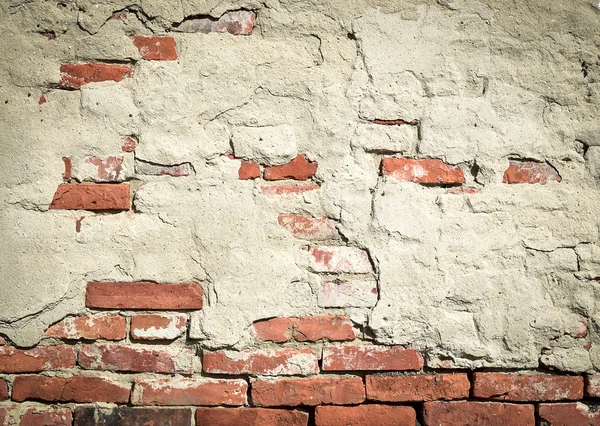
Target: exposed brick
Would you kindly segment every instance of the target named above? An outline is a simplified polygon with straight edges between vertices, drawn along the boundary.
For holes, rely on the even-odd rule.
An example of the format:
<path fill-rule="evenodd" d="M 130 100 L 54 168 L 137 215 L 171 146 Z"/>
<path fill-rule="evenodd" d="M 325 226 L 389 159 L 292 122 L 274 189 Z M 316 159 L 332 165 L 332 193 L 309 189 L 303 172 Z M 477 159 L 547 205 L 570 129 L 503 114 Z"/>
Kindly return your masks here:
<path fill-rule="evenodd" d="M 63 339 L 81 339 L 94 340 L 98 339 L 113 340 L 123 340 L 126 336 L 126 321 L 124 317 L 117 315 L 85 315 L 87 316 L 69 317 L 50 327 L 45 333 L 45 337 L 53 337 Z"/>
<path fill-rule="evenodd" d="M 6 345 L 7 343 L 6 339 L 5 339 L 2 337 L 0 337 L 0 346 Z"/>
<path fill-rule="evenodd" d="M 174 165 L 163 165 L 155 164 L 141 160 L 136 159 L 135 164 L 135 172 L 141 175 L 162 176 L 183 177 L 193 175 L 193 169 L 191 163 L 185 163 Z"/>
<path fill-rule="evenodd" d="M 123 140 L 121 146 L 122 151 L 127 152 L 134 152 L 137 144 L 137 142 L 135 138 L 131 136 L 126 136 Z"/>
<path fill-rule="evenodd" d="M 451 188 L 446 191 L 447 194 L 455 195 L 459 195 L 466 194 L 470 195 L 479 193 L 479 190 L 475 188 L 463 187 L 454 187 L 456 188 Z"/>
<path fill-rule="evenodd" d="M 22 350 L 9 346 L 0 347 L 0 373 L 24 373 L 71 368 L 75 367 L 76 355 L 73 347 L 64 345 L 59 346 L 42 346 L 27 350 Z"/>
<path fill-rule="evenodd" d="M 176 60 L 177 58 L 176 42 L 174 38 L 169 36 L 147 36 L 138 35 L 134 36 L 130 36 L 135 46 L 140 52 L 142 59 L 147 60 Z"/>
<path fill-rule="evenodd" d="M 332 371 L 350 371 L 354 370 L 365 371 L 387 371 L 420 370 L 423 366 L 423 360 L 419 353 L 413 349 L 408 349 L 398 346 L 332 346 L 323 349 L 323 370 Z"/>
<path fill-rule="evenodd" d="M 225 13 L 218 20 L 216 19 L 207 17 L 190 19 L 184 21 L 174 27 L 175 31 L 192 33 L 197 32 L 203 33 L 218 32 L 227 32 L 234 35 L 250 35 L 254 27 L 256 16 L 254 12 L 242 10 Z"/>
<path fill-rule="evenodd" d="M 366 376 L 366 384 L 367 398 L 370 400 L 388 402 L 413 402 L 439 400 L 465 399 L 469 397 L 470 386 L 470 382 L 466 374 L 431 374 L 427 375 L 393 376 Z"/>
<path fill-rule="evenodd" d="M 70 408 L 52 408 L 48 409 L 40 408 L 29 408 L 20 416 L 19 426 L 72 426 L 72 413 Z"/>
<path fill-rule="evenodd" d="M 9 409 L 7 408 L 0 408 L 0 425 L 5 425 L 7 417 L 8 417 L 9 413 Z"/>
<path fill-rule="evenodd" d="M 124 158 L 121 156 L 110 156 L 103 160 L 97 157 L 88 157 L 84 159 L 81 169 L 82 173 L 81 180 L 91 180 L 95 182 L 120 182 L 124 180 L 124 178 L 121 174 Z"/>
<path fill-rule="evenodd" d="M 166 310 L 182 310 L 201 309 L 203 304 L 203 292 L 201 286 L 194 283 L 172 284 L 159 284 L 147 282 L 89 282 L 87 286 L 86 299 L 86 306 L 90 308 L 125 309 Z"/>
<path fill-rule="evenodd" d="M 586 392 L 587 396 L 594 397 L 600 397 L 600 374 L 596 373 L 597 374 L 591 374 L 587 376 L 586 383 Z"/>
<path fill-rule="evenodd" d="M 112 344 L 99 344 L 95 345 L 83 345 L 79 353 L 79 365 L 85 369 L 118 371 L 141 372 L 176 373 L 189 374 L 193 372 L 193 368 L 195 353 L 194 349 L 163 346 L 128 346 Z"/>
<path fill-rule="evenodd" d="M 200 426 L 302 426 L 308 425 L 308 413 L 295 410 L 267 409 L 256 408 L 199 408 L 196 412 L 196 425 Z"/>
<path fill-rule="evenodd" d="M 323 307 L 340 307 L 344 308 L 351 307 L 373 307 L 377 303 L 378 295 L 377 283 L 373 280 L 353 280 L 349 281 L 331 281 L 322 283 L 317 294 L 318 306 Z"/>
<path fill-rule="evenodd" d="M 365 399 L 365 391 L 362 378 L 358 377 L 321 378 L 317 377 L 306 379 L 290 379 L 256 380 L 252 381 L 252 403 L 257 406 L 296 406 L 303 405 L 314 406 L 324 404 L 332 404 L 341 405 L 362 403 Z"/>
<path fill-rule="evenodd" d="M 182 314 L 170 315 L 158 315 L 148 314 L 146 315 L 136 315 L 131 318 L 131 338 L 135 340 L 172 340 L 181 336 L 185 333 L 187 324 L 187 315 Z"/>
<path fill-rule="evenodd" d="M 474 380 L 474 396 L 478 398 L 494 399 L 510 401 L 541 401 L 574 400 L 583 398 L 584 380 L 582 376 L 572 376 L 544 374 L 493 373 L 475 373 Z"/>
<path fill-rule="evenodd" d="M 68 181 L 72 178 L 72 162 L 71 158 L 67 157 L 63 157 L 62 159 L 64 163 L 64 166 L 65 170 L 63 174 L 63 179 L 65 182 Z"/>
<path fill-rule="evenodd" d="M 220 405 L 233 406 L 246 405 L 248 385 L 245 380 L 237 379 L 230 380 L 214 379 L 181 379 L 147 380 L 140 379 L 135 381 L 132 403 L 136 405 L 157 405 L 161 406 L 174 405 L 185 405 L 216 406 Z"/>
<path fill-rule="evenodd" d="M 293 214 L 280 214 L 278 218 L 278 223 L 296 237 L 309 240 L 320 240 L 339 239 L 340 237 L 333 221 L 325 217 L 315 218 L 303 215 Z"/>
<path fill-rule="evenodd" d="M 95 82 L 112 81 L 118 82 L 122 80 L 133 73 L 133 69 L 127 66 L 93 63 L 83 63 L 79 64 L 64 64 L 60 66 L 61 79 L 59 83 L 59 87 L 77 89 L 86 84 Z"/>
<path fill-rule="evenodd" d="M 43 95 L 41 95 L 38 101 L 38 104 L 41 105 L 46 103 L 47 102 L 47 98 Z"/>
<path fill-rule="evenodd" d="M 290 349 L 292 348 L 269 351 L 262 350 L 230 351 L 225 351 L 205 352 L 203 358 L 203 368 L 205 372 L 213 374 L 248 374 L 274 376 L 283 375 L 304 375 L 315 374 L 319 371 L 317 358 L 313 351 L 309 349 Z"/>
<path fill-rule="evenodd" d="M 129 210 L 130 206 L 129 185 L 125 184 L 60 184 L 48 209 L 79 210 L 90 210 L 94 211 L 111 210 Z"/>
<path fill-rule="evenodd" d="M 561 182 L 562 179 L 557 170 L 549 164 L 540 162 L 513 160 L 509 160 L 509 166 L 505 172 L 503 178 L 503 183 L 514 184 L 524 183 L 531 184 L 545 184 L 548 182 Z"/>
<path fill-rule="evenodd" d="M 539 416 L 544 426 L 600 426 L 600 411 L 590 410 L 590 407 L 584 404 L 575 402 L 571 403 L 539 404 Z"/>
<path fill-rule="evenodd" d="M 354 327 L 349 317 L 345 316 L 307 316 L 296 318 L 275 318 L 267 320 L 255 322 L 253 325 L 254 334 L 259 338 L 266 341 L 273 341 L 279 343 L 287 342 L 293 339 L 300 341 L 317 341 L 322 339 L 326 339 L 332 341 L 344 341 L 353 340 L 358 336 L 358 331 Z"/>
<path fill-rule="evenodd" d="M 260 187 L 262 193 L 269 195 L 289 195 L 302 194 L 307 192 L 317 190 L 321 187 L 317 185 L 266 185 Z"/>
<path fill-rule="evenodd" d="M 273 166 L 265 168 L 263 175 L 265 180 L 273 181 L 290 179 L 297 180 L 307 180 L 314 176 L 318 167 L 318 163 L 314 162 L 309 162 L 304 155 L 300 154 L 291 161 L 283 165 Z"/>
<path fill-rule="evenodd" d="M 314 246 L 310 248 L 310 264 L 312 269 L 317 272 L 346 273 L 354 273 L 363 274 L 372 272 L 372 267 L 367 252 L 356 247 L 336 246 Z"/>
<path fill-rule="evenodd" d="M 358 425 L 397 426 L 415 426 L 416 422 L 416 413 L 413 407 L 399 406 L 375 405 L 362 405 L 354 407 L 322 406 L 317 407 L 315 412 L 316 418 L 315 426 L 339 426 Z"/>
<path fill-rule="evenodd" d="M 9 392 L 7 382 L 2 379 L 0 379 L 0 401 L 4 401 L 8 399 L 9 395 Z M 1 421 L 0 424 L 2 424 Z"/>
<path fill-rule="evenodd" d="M 426 185 L 459 185 L 464 183 L 465 179 L 463 171 L 458 167 L 454 167 L 438 159 L 421 159 L 399 158 L 384 158 L 382 161 L 382 170 L 383 174 L 401 181 L 408 181 Z"/>
<path fill-rule="evenodd" d="M 503 403 L 471 402 L 455 401 L 457 402 L 426 402 L 424 405 L 424 420 L 426 426 L 465 426 L 470 425 L 474 426 L 478 425 L 495 426 L 535 426 L 534 405 L 520 405 Z"/>
<path fill-rule="evenodd" d="M 80 406 L 75 409 L 73 426 L 181 426 L 191 426 L 192 414 L 190 408 L 162 408 L 130 407 L 122 406 L 113 408 L 85 407 Z"/>
<path fill-rule="evenodd" d="M 79 402 L 83 403 L 104 402 L 127 403 L 129 400 L 131 385 L 124 385 L 115 383 L 100 377 L 94 377 L 78 376 L 67 378 L 40 376 L 17 376 L 14 381 L 13 388 L 12 399 L 19 402 L 30 400 L 38 400 L 50 402 Z"/>
<path fill-rule="evenodd" d="M 250 160 L 242 160 L 238 172 L 238 176 L 240 180 L 246 180 L 255 179 L 260 177 L 261 172 L 259 164 L 254 161 Z"/>

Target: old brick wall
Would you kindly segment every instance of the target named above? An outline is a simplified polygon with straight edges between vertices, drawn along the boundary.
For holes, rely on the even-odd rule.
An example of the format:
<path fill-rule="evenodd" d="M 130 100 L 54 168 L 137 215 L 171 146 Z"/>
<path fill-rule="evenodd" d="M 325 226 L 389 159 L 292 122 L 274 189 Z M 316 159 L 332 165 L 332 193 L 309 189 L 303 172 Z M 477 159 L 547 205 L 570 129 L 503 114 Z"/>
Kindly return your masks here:
<path fill-rule="evenodd" d="M 589 1 L 425 0 L 388 1 L 208 0 L 10 0 L 0 3 L 0 152 L 2 160 L 0 187 L 0 426 L 13 425 L 318 425 L 600 425 L 600 309 L 599 189 L 600 169 L 600 9 Z"/>

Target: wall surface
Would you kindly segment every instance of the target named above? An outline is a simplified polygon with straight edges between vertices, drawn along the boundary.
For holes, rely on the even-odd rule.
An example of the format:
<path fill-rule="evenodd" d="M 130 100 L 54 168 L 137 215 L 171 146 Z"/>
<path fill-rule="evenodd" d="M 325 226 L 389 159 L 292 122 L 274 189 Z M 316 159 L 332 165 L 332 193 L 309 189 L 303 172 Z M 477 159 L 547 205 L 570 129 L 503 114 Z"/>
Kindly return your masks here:
<path fill-rule="evenodd" d="M 0 230 L 0 424 L 36 425 L 152 424 L 197 425 L 413 425 L 516 424 L 579 425 L 600 424 L 600 412 L 588 407 L 600 393 L 600 264 L 599 231 L 600 195 L 600 7 L 588 1 L 508 0 L 138 0 L 7 0 L 0 3 Z"/>

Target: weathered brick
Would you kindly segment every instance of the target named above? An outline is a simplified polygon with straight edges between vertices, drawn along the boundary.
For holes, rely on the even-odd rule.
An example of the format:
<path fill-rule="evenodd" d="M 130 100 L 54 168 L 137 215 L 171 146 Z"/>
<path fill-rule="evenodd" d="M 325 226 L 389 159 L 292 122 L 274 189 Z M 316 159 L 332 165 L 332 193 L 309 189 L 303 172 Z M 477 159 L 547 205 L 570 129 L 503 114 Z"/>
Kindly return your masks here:
<path fill-rule="evenodd" d="M 61 79 L 59 83 L 59 87 L 77 89 L 86 84 L 95 82 L 112 81 L 118 82 L 122 80 L 133 73 L 133 69 L 127 66 L 95 63 L 82 63 L 78 64 L 63 64 L 60 68 Z"/>
<path fill-rule="evenodd" d="M 193 166 L 189 163 L 184 163 L 173 165 L 166 165 L 154 164 L 143 160 L 135 159 L 135 173 L 141 175 L 162 176 L 183 177 L 193 175 Z"/>
<path fill-rule="evenodd" d="M 571 403 L 539 404 L 539 416 L 541 420 L 541 424 L 545 426 L 600 426 L 600 412 L 595 409 L 591 410 L 589 406 L 578 402 Z"/>
<path fill-rule="evenodd" d="M 332 404 L 341 405 L 362 403 L 365 399 L 365 391 L 362 378 L 358 377 L 332 377 L 323 378 L 317 377 L 305 379 L 288 379 L 256 380 L 252 381 L 252 403 L 257 406 L 295 406 L 304 405 L 313 406 L 325 404 Z"/>
<path fill-rule="evenodd" d="M 416 413 L 413 407 L 399 406 L 377 405 L 361 405 L 353 407 L 329 406 L 320 406 L 316 408 L 315 415 L 315 426 L 337 426 L 360 425 L 395 426 L 416 426 Z"/>
<path fill-rule="evenodd" d="M 463 171 L 458 167 L 454 167 L 438 159 L 421 159 L 399 158 L 383 158 L 381 165 L 383 174 L 401 181 L 408 181 L 426 185 L 459 185 L 464 183 L 465 179 Z"/>
<path fill-rule="evenodd" d="M 260 186 L 261 192 L 267 195 L 291 195 L 302 194 L 307 192 L 317 190 L 321 187 L 317 185 L 263 185 L 265 186 Z"/>
<path fill-rule="evenodd" d="M 370 400 L 388 402 L 413 402 L 439 400 L 465 399 L 469 397 L 470 386 L 470 382 L 466 374 L 430 374 L 426 375 L 394 376 L 366 376 L 366 384 L 367 398 Z"/>
<path fill-rule="evenodd" d="M 335 222 L 330 219 L 325 217 L 315 218 L 303 215 L 293 214 L 280 214 L 278 218 L 278 223 L 296 237 L 309 240 L 320 240 L 339 239 L 340 236 L 335 226 Z"/>
<path fill-rule="evenodd" d="M 124 385 L 112 382 L 103 378 L 97 377 L 76 376 L 67 378 L 53 377 L 39 375 L 35 376 L 18 376 L 14 379 L 12 398 L 15 401 L 37 400 L 49 402 L 78 402 L 82 403 L 103 402 L 125 403 L 129 402 L 131 385 Z"/>
<path fill-rule="evenodd" d="M 84 315 L 86 316 L 69 317 L 50 327 L 45 333 L 45 337 L 53 337 L 61 339 L 79 339 L 94 340 L 98 339 L 111 340 L 123 340 L 126 336 L 126 321 L 124 317 L 117 315 Z"/>
<path fill-rule="evenodd" d="M 587 396 L 594 397 L 600 397 L 600 376 L 599 372 L 594 374 L 587 375 L 586 382 L 586 392 Z"/>
<path fill-rule="evenodd" d="M 72 178 L 72 161 L 70 157 L 63 157 L 62 159 L 64 163 L 64 168 L 65 170 L 63 174 L 63 181 L 67 182 L 68 181 Z"/>
<path fill-rule="evenodd" d="M 562 375 L 540 374 L 496 373 L 475 373 L 474 380 L 474 396 L 478 398 L 494 399 L 510 401 L 542 401 L 575 400 L 583 398 L 584 380 L 582 376 L 568 376 Z"/>
<path fill-rule="evenodd" d="M 314 246 L 310 248 L 310 265 L 313 270 L 317 272 L 346 273 L 354 273 L 363 274 L 372 272 L 372 268 L 368 254 L 365 250 L 360 249 L 356 247 L 336 246 Z"/>
<path fill-rule="evenodd" d="M 413 349 L 408 349 L 398 346 L 332 346 L 323 349 L 323 370 L 332 371 L 350 371 L 354 370 L 365 371 L 389 371 L 420 370 L 423 366 L 423 360 L 419 353 Z"/>
<path fill-rule="evenodd" d="M 246 180 L 255 179 L 260 177 L 261 172 L 259 164 L 254 161 L 250 160 L 241 160 L 240 166 L 238 172 L 238 176 L 240 180 Z"/>
<path fill-rule="evenodd" d="M 173 31 L 193 33 L 198 32 L 202 33 L 219 32 L 227 32 L 234 35 L 250 35 L 254 27 L 256 16 L 254 12 L 243 10 L 226 12 L 218 19 L 206 17 L 188 19 L 179 24 L 174 26 Z"/>
<path fill-rule="evenodd" d="M 524 183 L 529 184 L 545 184 L 548 182 L 561 182 L 562 179 L 557 170 L 549 164 L 540 162 L 513 160 L 509 160 L 509 166 L 505 172 L 503 178 L 503 183 L 514 184 Z"/>
<path fill-rule="evenodd" d="M 304 375 L 315 374 L 319 371 L 317 358 L 313 351 L 309 349 L 290 349 L 292 348 L 269 351 L 264 350 L 226 351 L 205 352 L 203 358 L 203 368 L 205 372 L 213 374 L 248 374 L 274 376 L 283 375 Z"/>
<path fill-rule="evenodd" d="M 373 280 L 352 280 L 350 281 L 331 281 L 322 283 L 318 291 L 317 296 L 318 306 L 323 307 L 339 307 L 343 308 L 352 307 L 373 307 L 377 303 L 378 295 L 377 283 Z"/>
<path fill-rule="evenodd" d="M 112 408 L 88 407 L 79 406 L 75 409 L 73 426 L 171 426 L 191 426 L 192 414 L 190 408 L 161 408 L 129 407 L 123 406 Z"/>
<path fill-rule="evenodd" d="M 440 425 L 449 426 L 485 425 L 490 426 L 535 426 L 534 405 L 523 405 L 500 403 L 456 401 L 457 402 L 426 402 L 424 405 L 424 420 L 426 426 L 436 426 Z"/>
<path fill-rule="evenodd" d="M 288 163 L 282 165 L 267 167 L 264 171 L 263 176 L 265 180 L 273 181 L 290 179 L 297 180 L 307 180 L 314 176 L 318 167 L 318 162 L 309 162 L 304 155 L 300 154 Z"/>
<path fill-rule="evenodd" d="M 206 379 L 170 379 L 148 380 L 141 379 L 135 381 L 132 403 L 136 405 L 157 405 L 161 406 L 174 405 L 185 405 L 216 406 L 220 405 L 233 406 L 246 405 L 248 385 L 245 380 L 237 379 L 228 380 L 218 379 Z"/>
<path fill-rule="evenodd" d="M 187 325 L 187 315 L 183 314 L 164 314 L 160 315 L 156 314 L 149 314 L 145 315 L 136 315 L 131 318 L 131 338 L 135 340 L 172 340 L 181 336 L 185 333 Z"/>
<path fill-rule="evenodd" d="M 127 152 L 134 152 L 137 144 L 137 142 L 135 138 L 131 136 L 126 136 L 123 140 L 121 146 L 122 151 Z"/>
<path fill-rule="evenodd" d="M 90 308 L 123 309 L 168 310 L 178 310 L 201 309 L 203 305 L 203 292 L 201 286 L 194 283 L 172 284 L 159 284 L 148 282 L 88 282 L 86 296 L 86 306 Z"/>
<path fill-rule="evenodd" d="M 147 60 L 177 60 L 177 55 L 176 42 L 174 38 L 169 36 L 147 36 L 138 35 L 134 36 L 130 36 L 135 46 L 141 54 L 142 59 Z"/>
<path fill-rule="evenodd" d="M 111 210 L 130 210 L 130 192 L 129 185 L 125 184 L 60 184 L 48 209 L 79 210 L 90 210 L 94 211 Z"/>
<path fill-rule="evenodd" d="M 19 426 L 72 426 L 72 411 L 68 408 L 29 408 L 21 416 L 19 422 Z"/>
<path fill-rule="evenodd" d="M 69 368 L 75 367 L 76 355 L 73 347 L 64 345 L 59 346 L 42 346 L 27 350 L 23 350 L 8 346 L 0 347 L 0 373 L 26 373 Z"/>
<path fill-rule="evenodd" d="M 295 410 L 267 409 L 256 408 L 199 408 L 196 412 L 196 426 L 236 426 L 240 425 L 249 426 L 306 426 L 308 423 L 308 413 Z"/>
<path fill-rule="evenodd" d="M 322 339 L 326 339 L 332 341 L 344 341 L 353 340 L 358 336 L 358 331 L 354 327 L 349 317 L 345 316 L 306 316 L 297 318 L 276 318 L 255 322 L 253 325 L 253 332 L 259 338 L 266 341 L 273 341 L 279 343 L 287 342 L 293 339 L 300 341 L 317 341 Z"/>
<path fill-rule="evenodd" d="M 80 167 L 79 173 L 76 177 L 81 181 L 86 180 L 90 180 L 94 182 L 107 183 L 121 182 L 126 178 L 122 172 L 124 158 L 121 156 L 110 156 L 103 160 L 97 157 L 88 157 L 84 159 Z"/>
<path fill-rule="evenodd" d="M 97 344 L 95 345 L 83 345 L 79 353 L 79 364 L 83 369 L 137 372 L 179 373 L 188 374 L 194 372 L 194 361 L 195 353 L 194 349 L 163 346 L 130 346 L 111 344 Z"/>
<path fill-rule="evenodd" d="M 9 395 L 9 392 L 7 382 L 2 379 L 0 379 L 0 401 L 4 401 L 8 399 Z M 0 424 L 2 424 L 1 421 Z"/>

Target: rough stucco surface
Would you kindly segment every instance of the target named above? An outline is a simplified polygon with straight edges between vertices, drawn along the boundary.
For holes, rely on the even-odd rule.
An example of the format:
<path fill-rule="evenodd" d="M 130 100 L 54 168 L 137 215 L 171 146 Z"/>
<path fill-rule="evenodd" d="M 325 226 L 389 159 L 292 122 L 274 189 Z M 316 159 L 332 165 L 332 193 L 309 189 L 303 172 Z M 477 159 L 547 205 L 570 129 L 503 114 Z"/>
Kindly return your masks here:
<path fill-rule="evenodd" d="M 534 368 L 543 365 L 578 372 L 600 369 L 599 249 L 600 107 L 600 11 L 586 0 L 564 2 L 491 0 L 423 1 L 239 1 L 183 0 L 141 1 L 132 7 L 128 1 L 9 1 L 0 4 L 0 149 L 1 161 L 0 332 L 19 347 L 35 346 L 49 326 L 66 316 L 85 312 L 84 296 L 87 281 L 200 282 L 207 296 L 204 310 L 192 314 L 189 339 L 205 348 L 247 349 L 254 344 L 248 327 L 260 318 L 346 312 L 375 343 L 409 345 L 423 352 L 429 367 L 489 367 Z M 376 280 L 378 293 L 375 305 L 358 301 L 345 308 L 323 308 L 318 296 L 320 283 L 337 277 L 314 273 L 305 244 L 277 223 L 279 214 L 292 212 L 334 219 L 344 245 L 366 249 L 374 272 L 366 275 L 341 274 L 341 279 Z M 80 159 L 90 156 L 104 158 L 124 154 L 124 179 L 132 187 L 134 210 L 113 214 L 48 209 L 64 172 L 63 157 L 70 157 L 79 176 L 86 176 Z M 252 35 L 168 33 L 177 40 L 177 61 L 144 61 L 127 36 L 135 34 L 167 34 L 174 23 L 195 15 L 218 16 L 239 9 L 254 10 L 258 18 Z M 300 153 L 318 164 L 316 179 L 321 189 L 296 195 L 270 196 L 261 191 L 259 181 L 239 180 L 237 166 L 226 154 L 256 160 L 265 165 L 285 164 Z M 440 186 L 423 186 L 380 175 L 379 164 L 387 151 L 404 157 L 441 159 L 466 171 L 467 186 L 479 192 L 455 194 Z M 58 90 L 60 64 L 93 61 L 133 63 L 133 76 L 122 81 L 89 84 L 78 90 Z M 550 163 L 563 180 L 542 185 L 510 185 L 501 183 L 510 158 Z M 186 177 L 136 175 L 135 161 L 166 165 L 190 163 L 193 171 Z M 121 140 L 131 134 L 139 138 L 135 153 L 121 153 Z M 372 120 L 418 121 L 419 127 L 376 126 Z M 109 19 L 113 12 L 129 9 L 127 20 Z M 39 35 L 50 29 L 57 34 L 53 41 Z M 578 335 L 581 323 L 589 324 L 587 336 Z"/>

